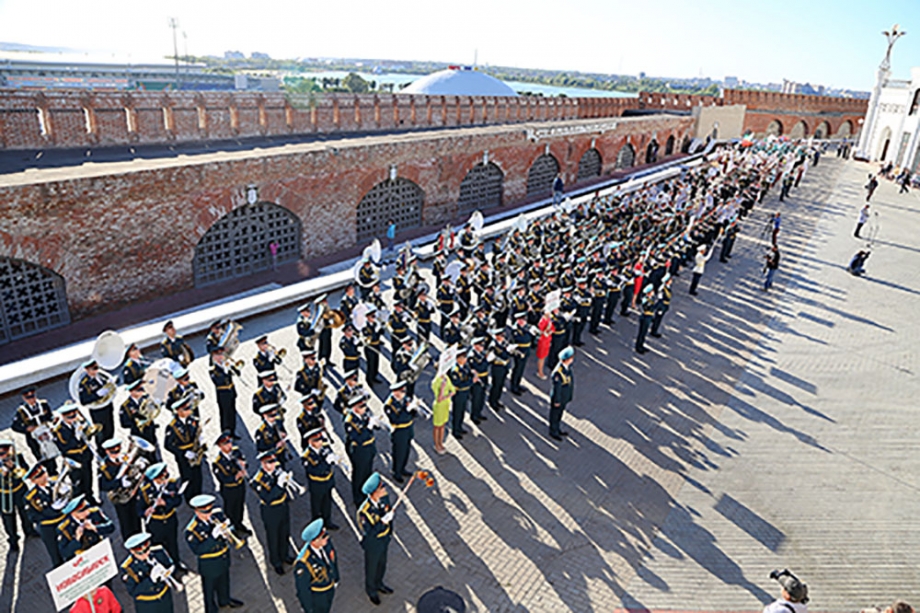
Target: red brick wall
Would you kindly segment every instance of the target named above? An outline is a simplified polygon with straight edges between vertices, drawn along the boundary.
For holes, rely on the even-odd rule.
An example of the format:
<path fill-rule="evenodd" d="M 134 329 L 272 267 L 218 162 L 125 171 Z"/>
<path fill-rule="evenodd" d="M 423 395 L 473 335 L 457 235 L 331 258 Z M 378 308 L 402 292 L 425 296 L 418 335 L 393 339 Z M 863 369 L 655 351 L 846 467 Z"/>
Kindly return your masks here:
<path fill-rule="evenodd" d="M 399 176 L 416 182 L 425 192 L 423 223 L 436 226 L 457 218 L 456 207 L 461 179 L 489 151 L 489 158 L 505 172 L 504 204 L 524 201 L 529 166 L 549 146 L 570 186 L 576 179 L 578 161 L 593 139 L 602 157 L 604 175 L 612 171 L 620 148 L 629 140 L 637 150 L 637 163 L 642 161 L 646 144 L 654 133 L 663 147 L 668 134 L 674 133 L 678 141 L 694 130 L 691 117 L 653 116 L 618 120 L 616 130 L 532 140 L 518 127 L 486 131 L 475 129 L 374 139 L 341 139 L 259 152 L 224 154 L 170 161 L 170 166 L 139 171 L 133 161 L 105 167 L 103 176 L 52 180 L 61 173 L 53 169 L 21 177 L 8 177 L 6 183 L 22 183 L 0 187 L 0 255 L 24 259 L 50 268 L 65 277 L 71 312 L 76 318 L 192 287 L 192 261 L 196 244 L 212 224 L 234 208 L 245 204 L 245 186 L 257 184 L 260 198 L 288 208 L 303 221 L 303 256 L 308 257 L 335 252 L 355 245 L 356 207 L 368 190 L 388 177 L 390 165 L 395 165 Z M 354 96 L 339 102 L 340 124 L 354 124 Z M 230 120 L 209 111 L 207 133 L 226 130 Z M 162 110 L 139 111 L 139 122 L 162 127 Z M 175 117 L 176 131 L 198 132 L 197 110 L 191 119 Z M 536 103 L 532 106 L 550 114 L 574 108 L 566 103 L 551 105 Z M 258 113 L 258 100 L 240 101 L 240 116 Z M 384 97 L 388 113 L 381 113 L 381 125 L 393 121 L 394 97 Z M 409 99 L 397 101 L 400 117 L 412 110 Z M 448 117 L 456 117 L 456 100 L 447 98 Z M 331 123 L 332 105 L 316 114 Z M 362 106 L 361 125 L 373 124 L 373 113 L 365 120 L 367 108 Z M 428 117 L 416 103 L 416 123 Z M 460 108 L 469 112 L 469 99 L 463 99 Z M 434 110 L 442 108 L 435 98 Z"/>

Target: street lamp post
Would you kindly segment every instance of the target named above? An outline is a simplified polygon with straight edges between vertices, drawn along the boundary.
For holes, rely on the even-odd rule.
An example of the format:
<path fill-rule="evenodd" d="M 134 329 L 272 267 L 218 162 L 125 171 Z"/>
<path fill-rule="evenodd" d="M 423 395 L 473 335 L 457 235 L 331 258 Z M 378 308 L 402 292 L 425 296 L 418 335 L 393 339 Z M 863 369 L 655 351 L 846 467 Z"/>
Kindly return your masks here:
<path fill-rule="evenodd" d="M 860 133 L 859 143 L 855 157 L 872 161 L 868 150 L 871 144 L 877 121 L 881 92 L 890 75 L 890 60 L 893 46 L 898 39 L 906 34 L 905 30 L 900 32 L 896 23 L 890 31 L 883 31 L 888 43 L 886 53 L 877 71 L 877 81 L 870 98 L 865 122 Z"/>

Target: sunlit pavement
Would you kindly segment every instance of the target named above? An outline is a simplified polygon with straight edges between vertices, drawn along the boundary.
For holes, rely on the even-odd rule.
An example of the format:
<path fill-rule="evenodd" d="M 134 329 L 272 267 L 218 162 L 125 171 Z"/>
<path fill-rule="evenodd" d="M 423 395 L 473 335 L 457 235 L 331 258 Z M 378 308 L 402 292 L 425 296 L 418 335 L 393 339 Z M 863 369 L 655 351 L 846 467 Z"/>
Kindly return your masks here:
<path fill-rule="evenodd" d="M 644 357 L 633 353 L 636 314 L 586 341 L 575 362 L 575 398 L 564 421 L 570 436 L 560 444 L 546 436 L 547 384 L 535 377 L 535 358 L 528 365 L 526 396 L 503 395 L 507 410 L 493 414 L 461 442 L 448 438 L 448 455 L 433 454 L 430 422 L 417 423 L 414 464 L 434 472 L 435 487 L 413 486 L 397 515 L 386 580 L 397 591 L 375 608 L 363 593 L 363 556 L 356 536 L 347 475 L 338 473 L 335 519 L 344 529 L 332 535 L 342 573 L 333 611 L 410 611 L 426 591 L 440 585 L 463 596 L 469 611 L 610 611 L 619 607 L 680 610 L 757 611 L 778 592 L 767 576 L 772 568 L 790 567 L 810 586 L 812 611 L 848 611 L 901 598 L 920 602 L 919 533 L 913 502 L 919 475 L 912 415 L 916 389 L 919 248 L 914 229 L 920 221 L 920 200 L 883 181 L 872 203 L 882 220 L 867 278 L 851 277 L 843 267 L 862 243 L 851 237 L 869 166 L 825 156 L 785 204 L 769 198 L 747 222 L 729 264 L 710 261 L 697 297 L 688 296 L 689 270 L 677 280 L 662 339 L 650 339 Z M 265 563 L 257 498 L 249 492 L 247 522 L 257 533 L 232 560 L 233 595 L 247 602 L 243 611 L 300 611 L 291 573 L 279 578 Z M 43 574 L 49 561 L 39 540 L 30 540 L 19 557 L 0 541 L 0 567 L 4 572 L 0 610 L 52 610 Z M 244 340 L 269 332 L 271 342 L 288 348 L 286 367 L 298 369 L 292 309 L 245 322 Z M 779 207 L 785 217 L 779 239 L 783 258 L 773 291 L 763 293 L 761 272 L 767 241 L 760 234 L 768 214 Z M 251 435 L 259 424 L 250 407 L 253 343 L 247 342 L 236 354 L 248 362 L 237 408 L 249 434 L 240 444 L 248 459 L 255 456 Z M 197 575 L 185 577 L 186 592 L 174 596 L 178 611 L 203 611 Z M 217 414 L 205 362 L 194 363 L 193 376 L 210 395 L 202 412 Z M 294 541 L 309 518 L 309 500 L 301 497 L 292 508 Z M 62 381 L 39 390 L 55 407 L 66 394 Z M 389 475 L 389 441 L 380 434 L 378 469 Z M 326 402 L 341 452 L 342 421 Z M 288 401 L 287 431 L 295 433 L 296 399 Z M 14 403 L 0 406 L 0 424 L 11 423 Z M 377 386 L 372 408 L 379 412 L 386 386 Z M 185 564 L 196 567 L 192 553 L 181 543 Z M 205 429 L 213 439 L 218 428 L 216 415 Z M 116 579 L 116 593 L 123 604 L 130 599 Z M 195 355 L 203 355 L 203 340 L 194 338 Z M 416 388 L 426 391 L 431 376 L 424 376 Z M 331 382 L 338 384 L 340 370 L 333 368 Z M 282 385 L 292 375 L 281 368 Z M 183 507 L 180 526 L 191 516 Z M 336 347 L 332 363 L 342 363 Z M 305 484 L 302 467 L 294 475 Z"/>

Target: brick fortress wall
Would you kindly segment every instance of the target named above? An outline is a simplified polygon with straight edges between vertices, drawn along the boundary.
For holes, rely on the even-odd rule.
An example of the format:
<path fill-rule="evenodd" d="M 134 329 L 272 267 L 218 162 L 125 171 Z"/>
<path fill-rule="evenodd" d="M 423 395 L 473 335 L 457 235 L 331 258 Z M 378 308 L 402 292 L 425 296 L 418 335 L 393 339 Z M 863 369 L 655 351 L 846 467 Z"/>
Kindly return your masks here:
<path fill-rule="evenodd" d="M 246 185 L 257 185 L 260 200 L 276 203 L 293 212 L 303 223 L 303 257 L 328 254 L 356 245 L 356 209 L 363 196 L 378 183 L 387 179 L 394 165 L 398 176 L 415 182 L 424 190 L 423 225 L 432 226 L 459 219 L 457 204 L 461 180 L 485 155 L 504 172 L 503 204 L 525 202 L 528 171 L 536 158 L 548 151 L 557 159 L 567 185 L 575 184 L 579 159 L 592 145 L 601 153 L 604 175 L 613 171 L 619 151 L 628 143 L 636 150 L 637 164 L 653 137 L 663 146 L 670 135 L 679 143 L 693 135 L 693 119 L 661 115 L 605 121 L 572 121 L 458 129 L 322 141 L 253 151 L 206 154 L 177 159 L 99 164 L 87 168 L 45 169 L 0 177 L 0 255 L 26 260 L 49 268 L 65 278 L 70 311 L 76 318 L 193 287 L 192 262 L 197 242 L 214 223 L 235 208 L 244 205 Z M 559 128 L 557 135 L 545 128 Z M 188 123 L 177 118 L 177 126 Z"/>

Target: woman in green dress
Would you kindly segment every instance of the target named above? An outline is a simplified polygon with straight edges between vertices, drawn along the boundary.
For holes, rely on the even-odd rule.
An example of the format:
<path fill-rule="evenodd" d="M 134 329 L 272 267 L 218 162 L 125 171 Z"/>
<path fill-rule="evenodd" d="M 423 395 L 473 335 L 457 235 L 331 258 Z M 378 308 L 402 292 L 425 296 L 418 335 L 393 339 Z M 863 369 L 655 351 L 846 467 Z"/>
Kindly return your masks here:
<path fill-rule="evenodd" d="M 441 454 L 445 453 L 444 441 L 445 435 L 445 427 L 448 420 L 451 404 L 451 399 L 457 391 L 446 373 L 436 377 L 432 381 L 432 390 L 434 398 L 432 421 L 434 445 L 436 453 Z"/>

